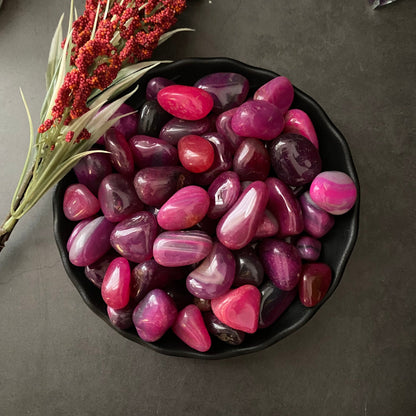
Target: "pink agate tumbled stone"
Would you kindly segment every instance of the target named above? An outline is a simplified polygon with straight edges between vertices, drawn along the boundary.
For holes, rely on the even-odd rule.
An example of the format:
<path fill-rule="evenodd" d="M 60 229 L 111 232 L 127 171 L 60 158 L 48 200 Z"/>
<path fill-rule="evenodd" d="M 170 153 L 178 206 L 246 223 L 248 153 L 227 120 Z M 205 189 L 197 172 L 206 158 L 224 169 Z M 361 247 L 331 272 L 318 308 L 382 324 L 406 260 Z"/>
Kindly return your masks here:
<path fill-rule="evenodd" d="M 283 131 L 286 133 L 292 133 L 301 135 L 308 139 L 318 150 L 319 144 L 316 132 L 312 122 L 308 115 L 303 111 L 299 109 L 291 109 L 287 111 L 284 117 L 284 127 Z"/>
<path fill-rule="evenodd" d="M 165 333 L 175 322 L 177 315 L 177 309 L 173 300 L 167 293 L 160 289 L 153 289 L 139 302 L 133 312 L 133 323 L 140 338 L 147 342 L 154 342 L 161 338 Z"/>
<path fill-rule="evenodd" d="M 63 202 L 63 211 L 66 218 L 72 221 L 80 221 L 95 215 L 100 209 L 100 205 L 95 195 L 83 184 L 73 184 L 66 189 Z"/>
<path fill-rule="evenodd" d="M 337 171 L 325 171 L 318 174 L 312 182 L 309 190 L 311 199 L 321 208 L 333 215 L 341 215 L 347 212 L 354 206 L 357 196 L 357 190 L 352 178 L 343 172 Z"/>
<path fill-rule="evenodd" d="M 307 307 L 312 307 L 318 304 L 325 296 L 331 284 L 332 278 L 332 272 L 329 266 L 324 263 L 308 263 L 303 266 L 301 277 L 299 283 L 299 297 L 302 304 Z"/>
<path fill-rule="evenodd" d="M 211 346 L 211 339 L 207 329 L 201 312 L 196 305 L 190 304 L 180 311 L 172 328 L 173 332 L 186 344 L 197 351 L 204 352 L 208 351 Z"/>
<path fill-rule="evenodd" d="M 169 113 L 178 118 L 189 120 L 198 120 L 207 116 L 212 109 L 214 104 L 212 96 L 207 92 L 201 89 L 195 87 L 182 85 L 172 85 L 164 88 L 157 93 L 157 100 L 162 108 Z"/>
<path fill-rule="evenodd" d="M 131 273 L 129 261 L 123 257 L 117 257 L 109 264 L 102 283 L 101 290 L 101 294 L 104 301 L 107 305 L 114 309 L 121 309 L 127 306 L 130 296 L 130 289 Z"/>
<path fill-rule="evenodd" d="M 294 89 L 289 79 L 283 76 L 278 76 L 265 84 L 258 89 L 254 94 L 254 99 L 267 101 L 275 105 L 280 110 L 282 114 L 286 113 L 290 107 L 293 101 L 294 97 Z"/>

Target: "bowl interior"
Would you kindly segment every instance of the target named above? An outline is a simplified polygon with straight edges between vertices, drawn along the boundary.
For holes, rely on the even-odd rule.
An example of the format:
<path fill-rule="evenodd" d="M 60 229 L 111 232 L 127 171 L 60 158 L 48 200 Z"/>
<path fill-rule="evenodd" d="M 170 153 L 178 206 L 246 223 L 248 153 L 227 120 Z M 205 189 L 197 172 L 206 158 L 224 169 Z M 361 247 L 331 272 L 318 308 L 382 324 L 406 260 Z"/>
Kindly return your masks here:
<path fill-rule="evenodd" d="M 54 231 L 57 244 L 66 272 L 87 305 L 101 318 L 124 337 L 161 353 L 170 355 L 209 359 L 219 359 L 259 351 L 276 342 L 303 326 L 332 294 L 341 280 L 343 272 L 356 240 L 358 231 L 359 203 L 359 196 L 353 209 L 344 215 L 337 217 L 333 228 L 322 240 L 322 251 L 320 260 L 328 264 L 333 272 L 332 284 L 324 300 L 318 306 L 311 308 L 304 307 L 297 298 L 279 319 L 271 326 L 246 337 L 241 346 L 231 346 L 213 338 L 212 348 L 207 352 L 201 353 L 188 347 L 170 331 L 156 343 L 148 343 L 141 340 L 134 329 L 120 330 L 112 326 L 107 316 L 106 306 L 101 297 L 100 291 L 85 277 L 83 268 L 77 267 L 70 263 L 66 249 L 66 242 L 75 224 L 64 217 L 62 206 L 65 189 L 72 183 L 76 182 L 75 174 L 69 173 L 57 186 L 53 197 L 54 219 Z M 139 90 L 129 99 L 128 104 L 139 109 L 145 100 L 145 88 L 148 80 L 156 76 L 163 76 L 181 84 L 192 85 L 200 78 L 213 72 L 235 72 L 243 75 L 250 81 L 250 95 L 262 85 L 279 74 L 255 67 L 227 58 L 192 58 L 158 66 L 139 80 Z M 320 144 L 320 152 L 324 170 L 340 170 L 351 176 L 359 189 L 359 182 L 347 142 L 322 109 L 312 98 L 295 87 L 295 97 L 291 108 L 297 108 L 306 112 L 313 122 Z"/>

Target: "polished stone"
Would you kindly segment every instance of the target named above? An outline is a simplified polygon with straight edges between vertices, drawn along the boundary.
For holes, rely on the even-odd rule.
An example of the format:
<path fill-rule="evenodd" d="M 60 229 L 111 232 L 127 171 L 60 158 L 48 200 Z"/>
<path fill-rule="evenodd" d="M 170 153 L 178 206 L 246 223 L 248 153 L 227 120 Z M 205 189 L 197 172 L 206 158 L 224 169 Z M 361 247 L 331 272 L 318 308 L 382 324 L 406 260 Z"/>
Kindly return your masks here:
<path fill-rule="evenodd" d="M 289 79 L 283 76 L 278 76 L 269 81 L 258 89 L 256 91 L 254 94 L 254 99 L 267 101 L 275 105 L 279 109 L 282 114 L 286 113 L 290 107 L 293 101 L 294 97 L 294 89 Z"/>
<path fill-rule="evenodd" d="M 308 263 L 303 266 L 301 276 L 299 283 L 299 297 L 302 304 L 308 307 L 313 307 L 320 303 L 325 296 L 331 284 L 332 278 L 332 272 L 329 266 L 324 263 Z"/>
<path fill-rule="evenodd" d="M 63 211 L 66 218 L 72 221 L 79 221 L 84 220 L 98 213 L 100 209 L 100 205 L 95 195 L 83 184 L 73 184 L 66 189 L 63 202 Z"/>
<path fill-rule="evenodd" d="M 131 271 L 129 261 L 123 257 L 116 257 L 109 265 L 106 271 L 101 288 L 101 294 L 105 303 L 112 308 L 119 309 L 126 307 L 129 302 L 130 296 L 130 291 Z"/>
<path fill-rule="evenodd" d="M 292 133 L 304 136 L 306 138 L 319 150 L 319 144 L 316 132 L 312 122 L 310 118 L 303 110 L 297 109 L 291 109 L 284 115 L 285 123 L 283 131 L 286 133 Z"/>

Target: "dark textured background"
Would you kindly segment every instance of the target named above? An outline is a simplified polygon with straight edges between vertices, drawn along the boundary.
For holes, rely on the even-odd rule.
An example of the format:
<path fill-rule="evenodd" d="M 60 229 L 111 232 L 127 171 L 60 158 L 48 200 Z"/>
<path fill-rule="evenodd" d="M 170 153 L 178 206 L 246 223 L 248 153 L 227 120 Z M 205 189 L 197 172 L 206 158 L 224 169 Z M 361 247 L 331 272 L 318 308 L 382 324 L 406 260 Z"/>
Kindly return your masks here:
<path fill-rule="evenodd" d="M 179 26 L 193 27 L 196 32 L 179 34 L 160 47 L 155 56 L 166 59 L 200 56 L 226 56 L 275 71 L 290 78 L 295 85 L 316 99 L 348 140 L 361 183 L 361 214 L 359 238 L 341 283 L 335 293 L 305 327 L 267 350 L 251 355 L 215 362 L 161 356 L 119 336 L 87 308 L 64 273 L 53 237 L 50 193 L 17 226 L 10 242 L 0 257 L 0 415 L 172 415 L 339 415 L 410 415 L 416 413 L 416 334 L 415 211 L 416 69 L 415 42 L 416 1 L 402 0 L 373 12 L 364 0 L 349 1 L 299 0 L 190 0 L 188 9 L 180 18 Z M 0 214 L 5 217 L 26 153 L 28 129 L 18 87 L 22 86 L 36 125 L 44 92 L 44 74 L 50 40 L 60 14 L 68 9 L 69 1 L 5 0 L 0 11 Z M 83 12 L 83 1 L 74 1 L 79 11 Z"/>

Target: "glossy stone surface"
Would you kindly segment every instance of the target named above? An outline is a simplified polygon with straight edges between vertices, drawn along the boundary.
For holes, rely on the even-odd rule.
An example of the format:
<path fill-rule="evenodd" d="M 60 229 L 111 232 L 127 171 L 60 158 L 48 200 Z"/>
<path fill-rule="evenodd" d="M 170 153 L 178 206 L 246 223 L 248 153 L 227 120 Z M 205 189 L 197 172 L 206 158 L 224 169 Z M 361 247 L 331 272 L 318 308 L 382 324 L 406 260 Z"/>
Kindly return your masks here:
<path fill-rule="evenodd" d="M 106 253 L 99 259 L 92 264 L 88 265 L 84 268 L 84 274 L 96 287 L 101 288 L 104 277 L 108 267 L 111 262 L 117 257 L 119 257 L 119 254 L 113 250 L 111 250 Z"/>
<path fill-rule="evenodd" d="M 352 178 L 343 172 L 337 171 L 325 171 L 316 176 L 311 184 L 309 192 L 312 200 L 321 208 L 333 215 L 341 215 L 349 211 L 355 204 L 357 196 L 357 190 Z"/>
<path fill-rule="evenodd" d="M 263 142 L 257 139 L 247 138 L 241 143 L 236 152 L 233 159 L 233 169 L 238 175 L 241 181 L 249 180 L 254 181 L 259 180 L 263 181 L 268 177 L 270 169 L 270 159 L 269 154 Z"/>
<path fill-rule="evenodd" d="M 295 288 L 299 280 L 302 267 L 302 263 L 300 255 L 295 246 L 280 240 L 270 238 L 261 242 L 258 249 L 260 258 L 264 267 L 265 273 L 278 289 L 289 291 Z"/>
<path fill-rule="evenodd" d="M 210 199 L 210 203 L 207 215 L 212 219 L 217 219 L 224 215 L 233 205 L 237 200 L 240 194 L 240 183 L 238 175 L 232 171 L 226 171 L 217 176 L 217 177 L 211 184 L 208 189 L 208 194 Z"/>
<path fill-rule="evenodd" d="M 118 173 L 114 173 L 105 177 L 101 182 L 98 193 L 98 201 L 99 199 L 101 209 L 106 219 L 112 222 L 119 222 L 125 219 L 133 213 L 143 209 L 143 205 L 136 193 L 132 182 L 122 175 Z"/>
<path fill-rule="evenodd" d="M 146 101 L 142 106 L 138 115 L 139 119 L 139 123 L 137 131 L 137 134 L 150 136 L 151 137 L 158 137 L 161 129 L 171 118 L 172 116 L 163 109 L 158 103 L 159 102 L 152 100 L 154 101 Z"/>
<path fill-rule="evenodd" d="M 228 248 L 234 250 L 239 249 L 247 245 L 253 238 L 262 219 L 268 200 L 268 191 L 264 182 L 259 181 L 255 181 L 246 188 L 232 207 L 220 220 L 217 227 L 217 236 L 220 242 Z"/>
<path fill-rule="evenodd" d="M 177 149 L 173 146 L 165 141 L 157 138 L 143 135 L 136 135 L 131 138 L 129 143 L 131 148 L 135 164 L 140 169 L 147 167 L 164 166 L 174 166 L 178 164 L 178 156 Z"/>
<path fill-rule="evenodd" d="M 153 78 L 149 80 L 146 86 L 146 99 L 149 100 L 157 100 L 157 95 L 160 90 L 168 86 L 176 84 L 175 83 L 175 82 L 171 80 L 164 77 L 153 77 Z"/>
<path fill-rule="evenodd" d="M 73 184 L 66 189 L 63 202 L 63 211 L 66 218 L 72 221 L 80 221 L 88 218 L 96 214 L 100 209 L 100 205 L 96 197 L 85 185 L 79 184 Z"/>
<path fill-rule="evenodd" d="M 234 289 L 221 296 L 211 300 L 212 311 L 220 321 L 234 329 L 253 334 L 257 330 L 261 296 L 258 288 L 252 285 L 245 285 Z"/>
<path fill-rule="evenodd" d="M 138 121 L 137 110 L 131 106 L 125 103 L 122 103 L 116 112 L 112 115 L 110 119 L 114 119 L 122 115 L 124 116 L 117 121 L 116 121 L 113 127 L 119 131 L 127 140 L 135 134 L 137 133 Z M 105 108 L 105 106 L 102 107 Z"/>
<path fill-rule="evenodd" d="M 265 140 L 272 140 L 275 138 L 282 132 L 284 124 L 284 120 L 283 116 L 277 107 L 266 101 L 252 100 L 246 102 L 237 108 L 232 118 L 231 123 L 232 130 L 237 134 L 241 136 L 255 138 Z"/>
<path fill-rule="evenodd" d="M 217 114 L 240 105 L 245 101 L 249 90 L 249 83 L 248 79 L 241 75 L 236 73 L 226 72 L 219 72 L 207 75 L 197 81 L 194 86 L 210 93 L 214 101 L 213 112 Z"/>
<path fill-rule="evenodd" d="M 111 248 L 110 241 L 110 236 L 115 224 L 109 222 L 105 217 L 101 216 L 94 219 L 79 231 L 72 243 L 69 253 L 69 261 L 76 266 L 84 267 L 95 262 L 103 256 Z"/>
<path fill-rule="evenodd" d="M 256 91 L 253 98 L 256 100 L 262 100 L 267 101 L 275 105 L 279 109 L 282 114 L 286 113 L 290 107 L 293 101 L 294 97 L 294 89 L 289 79 L 283 76 L 278 76 L 263 85 L 258 89 Z"/>
<path fill-rule="evenodd" d="M 321 238 L 331 230 L 335 223 L 335 218 L 330 214 L 321 208 L 316 205 L 312 200 L 310 196 L 309 191 L 305 191 L 298 199 L 302 210 L 304 222 L 304 231 L 310 235 L 316 238 Z"/>
<path fill-rule="evenodd" d="M 169 267 L 175 267 L 189 265 L 196 263 L 204 259 L 210 252 L 212 248 L 212 240 L 206 232 L 190 230 L 191 231 L 167 231 L 159 234 L 154 243 L 153 250 L 154 259 L 160 264 Z"/>
<path fill-rule="evenodd" d="M 73 229 L 67 241 L 66 246 L 67 251 L 69 252 L 76 237 L 83 228 L 96 217 L 91 217 L 86 219 L 85 219 L 77 223 Z"/>
<path fill-rule="evenodd" d="M 231 126 L 231 122 L 233 115 L 237 112 L 237 107 L 232 109 L 224 112 L 219 115 L 216 120 L 216 129 L 219 134 L 227 141 L 233 152 L 235 152 L 240 145 L 244 139 L 244 137 L 239 135 L 233 131 Z"/>
<path fill-rule="evenodd" d="M 316 132 L 312 122 L 308 115 L 302 110 L 298 109 L 291 109 L 284 115 L 285 122 L 283 131 L 286 133 L 292 133 L 301 135 L 308 139 L 318 150 L 319 144 Z"/>
<path fill-rule="evenodd" d="M 126 176 L 130 176 L 133 175 L 135 167 L 132 153 L 128 143 L 124 135 L 113 127 L 111 128 L 103 135 L 105 148 L 110 154 L 111 162 L 116 171 Z"/>
<path fill-rule="evenodd" d="M 220 243 L 215 242 L 210 253 L 199 266 L 190 273 L 186 280 L 188 291 L 196 297 L 207 299 L 212 299 L 222 295 L 230 289 L 234 279 L 236 266 L 233 253 Z"/>
<path fill-rule="evenodd" d="M 206 312 L 211 311 L 211 303 L 210 299 L 206 299 L 194 297 L 193 302 L 194 306 L 195 304 L 201 312 Z"/>
<path fill-rule="evenodd" d="M 264 269 L 261 261 L 257 254 L 255 248 L 248 246 L 233 252 L 236 264 L 235 278 L 234 279 L 233 286 L 237 287 L 242 286 L 248 284 L 255 286 L 259 286 L 263 282 L 264 276 Z"/>
<path fill-rule="evenodd" d="M 172 328 L 173 332 L 186 344 L 197 351 L 204 352 L 208 351 L 211 346 L 211 339 L 206 327 L 200 310 L 194 305 L 192 304 L 187 306 L 178 313 L 176 320 Z"/>
<path fill-rule="evenodd" d="M 241 344 L 244 340 L 246 334 L 242 331 L 236 330 L 223 323 L 211 312 L 205 312 L 203 316 L 208 332 L 227 344 L 236 346 Z"/>
<path fill-rule="evenodd" d="M 298 250 L 302 259 L 308 261 L 314 261 L 318 260 L 321 252 L 322 244 L 318 239 L 308 236 L 301 236 L 295 245 Z"/>
<path fill-rule="evenodd" d="M 104 301 L 107 305 L 115 309 L 120 309 L 126 307 L 129 301 L 130 291 L 131 272 L 130 265 L 127 259 L 123 257 L 116 257 L 109 265 L 105 274 L 101 288 L 101 294 Z"/>
<path fill-rule="evenodd" d="M 195 173 L 199 173 L 207 171 L 213 163 L 214 159 L 214 149 L 210 142 L 201 136 L 193 135 L 188 135 L 181 138 L 178 143 L 178 154 L 181 164 L 189 171 Z"/>
<path fill-rule="evenodd" d="M 117 224 L 113 230 L 110 237 L 110 242 L 113 248 L 121 255 L 132 262 L 139 263 L 150 259 L 153 254 L 153 244 L 156 237 L 158 229 L 155 217 L 150 213 L 146 211 L 138 211 Z"/>
<path fill-rule="evenodd" d="M 268 177 L 265 182 L 269 193 L 268 208 L 277 220 L 279 225 L 279 236 L 283 237 L 300 234 L 303 230 L 304 226 L 302 212 L 300 205 L 297 199 L 293 194 L 292 190 L 280 180 L 273 177 Z"/>
<path fill-rule="evenodd" d="M 211 95 L 207 92 L 195 87 L 183 85 L 172 85 L 164 88 L 158 92 L 157 99 L 162 108 L 164 109 L 175 117 L 187 120 L 198 120 L 207 116 L 213 108 L 214 103 Z"/>
<path fill-rule="evenodd" d="M 158 167 L 150 167 L 139 170 L 134 178 L 133 184 L 139 198 L 143 203 L 153 207 L 161 207 L 175 192 L 184 187 L 192 184 L 192 174 L 184 168 L 180 166 L 160 166 Z"/>
<path fill-rule="evenodd" d="M 124 308 L 120 309 L 114 309 L 107 305 L 107 314 L 111 323 L 116 327 L 123 330 L 128 329 L 133 326 L 132 315 L 133 311 L 133 307 L 128 306 Z"/>
<path fill-rule="evenodd" d="M 284 133 L 270 143 L 269 149 L 271 164 L 276 176 L 288 185 L 297 187 L 312 182 L 316 175 L 321 172 L 322 164 L 319 152 L 315 146 L 306 138 L 297 134 Z"/>
<path fill-rule="evenodd" d="M 176 146 L 180 139 L 185 136 L 190 135 L 196 135 L 200 136 L 206 133 L 212 129 L 212 121 L 208 116 L 199 120 L 184 120 L 177 118 L 171 118 L 161 129 L 159 134 L 159 138 L 164 140 L 173 145 Z"/>
<path fill-rule="evenodd" d="M 292 303 L 298 292 L 297 287 L 289 291 L 285 291 L 278 288 L 268 279 L 260 288 L 261 298 L 259 320 L 259 328 L 264 328 L 268 327 L 274 323 Z"/>
<path fill-rule="evenodd" d="M 94 153 L 83 157 L 77 164 L 73 169 L 77 177 L 78 182 L 88 187 L 90 191 L 97 195 L 100 183 L 104 178 L 112 172 L 112 166 L 109 154 L 98 153 Z"/>
<path fill-rule="evenodd" d="M 177 309 L 172 299 L 161 289 L 153 289 L 138 303 L 133 312 L 133 323 L 138 334 L 141 339 L 147 342 L 154 342 L 161 338 L 165 333 L 175 322 L 177 314 Z"/>
<path fill-rule="evenodd" d="M 324 263 L 308 263 L 303 266 L 301 277 L 299 283 L 299 297 L 302 304 L 307 307 L 313 307 L 320 303 L 325 296 L 331 284 L 332 278 L 332 273 L 330 267 Z"/>
<path fill-rule="evenodd" d="M 192 227 L 204 218 L 209 208 L 210 200 L 206 190 L 197 186 L 192 185 L 183 188 L 178 191 L 168 199 L 165 204 L 161 207 L 157 216 L 157 222 L 163 229 L 173 231 L 186 229 Z"/>
<path fill-rule="evenodd" d="M 275 236 L 279 231 L 279 224 L 276 218 L 270 211 L 266 209 L 263 214 L 263 216 L 254 236 L 254 239 L 257 240 L 269 237 Z"/>

